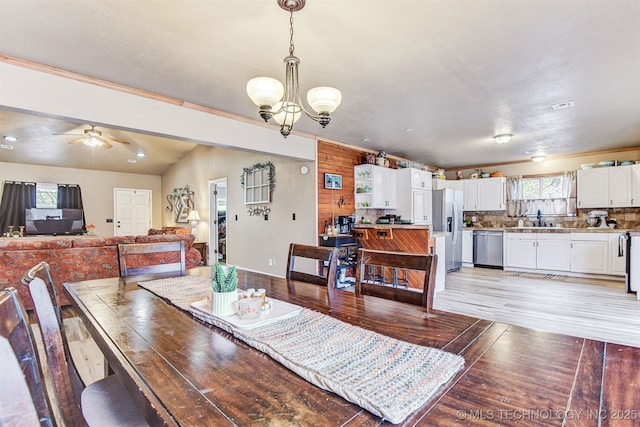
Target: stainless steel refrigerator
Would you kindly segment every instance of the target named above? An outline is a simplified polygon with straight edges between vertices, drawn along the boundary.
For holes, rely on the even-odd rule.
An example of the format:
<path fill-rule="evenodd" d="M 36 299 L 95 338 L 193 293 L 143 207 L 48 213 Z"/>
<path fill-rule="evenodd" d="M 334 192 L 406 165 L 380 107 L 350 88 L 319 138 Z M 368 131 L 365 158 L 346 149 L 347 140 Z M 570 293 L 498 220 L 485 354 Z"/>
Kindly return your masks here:
<path fill-rule="evenodd" d="M 448 189 L 432 190 L 433 228 L 434 232 L 446 233 L 445 256 L 445 263 L 447 272 L 455 271 L 461 268 L 462 262 L 462 241 L 463 213 L 462 209 L 463 203 L 463 192 L 459 190 Z"/>

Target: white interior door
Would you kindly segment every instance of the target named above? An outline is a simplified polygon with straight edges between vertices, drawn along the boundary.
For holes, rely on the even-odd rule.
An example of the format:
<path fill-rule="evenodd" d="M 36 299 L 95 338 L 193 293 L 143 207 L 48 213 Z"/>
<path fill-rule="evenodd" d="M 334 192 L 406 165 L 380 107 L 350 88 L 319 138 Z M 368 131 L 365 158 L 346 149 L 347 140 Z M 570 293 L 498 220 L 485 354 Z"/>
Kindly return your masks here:
<path fill-rule="evenodd" d="M 215 264 L 216 260 L 221 263 L 227 263 L 227 182 L 227 177 L 210 181 L 209 186 L 210 225 L 209 254 L 208 260 L 211 260 L 210 264 Z"/>
<path fill-rule="evenodd" d="M 127 235 L 146 235 L 151 225 L 152 212 L 151 211 L 151 201 L 152 191 L 144 189 L 132 189 L 114 188 L 114 236 Z"/>

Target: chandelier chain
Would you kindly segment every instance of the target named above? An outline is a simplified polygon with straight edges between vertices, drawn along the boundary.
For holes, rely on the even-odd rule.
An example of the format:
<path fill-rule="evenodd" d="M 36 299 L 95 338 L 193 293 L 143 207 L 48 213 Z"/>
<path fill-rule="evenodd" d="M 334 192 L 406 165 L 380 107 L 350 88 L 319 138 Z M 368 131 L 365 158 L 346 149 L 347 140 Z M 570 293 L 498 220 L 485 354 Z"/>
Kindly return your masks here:
<path fill-rule="evenodd" d="M 290 41 L 289 54 L 292 55 L 294 54 L 294 44 L 293 37 L 294 33 L 293 26 L 293 9 L 291 6 L 289 10 L 290 12 Z"/>

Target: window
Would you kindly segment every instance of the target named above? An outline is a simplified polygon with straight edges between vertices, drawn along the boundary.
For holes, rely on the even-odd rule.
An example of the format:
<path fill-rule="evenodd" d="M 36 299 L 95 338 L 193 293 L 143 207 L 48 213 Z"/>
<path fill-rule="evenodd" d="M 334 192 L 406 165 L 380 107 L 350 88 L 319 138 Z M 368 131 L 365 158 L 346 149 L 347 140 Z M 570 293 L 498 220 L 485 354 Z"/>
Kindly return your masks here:
<path fill-rule="evenodd" d="M 556 176 L 550 176 L 534 178 L 522 178 L 522 192 L 524 200 L 538 200 L 559 199 L 563 197 L 564 178 L 563 174 Z"/>
<path fill-rule="evenodd" d="M 58 185 L 54 183 L 36 183 L 36 208 L 41 208 L 56 209 L 58 204 Z"/>

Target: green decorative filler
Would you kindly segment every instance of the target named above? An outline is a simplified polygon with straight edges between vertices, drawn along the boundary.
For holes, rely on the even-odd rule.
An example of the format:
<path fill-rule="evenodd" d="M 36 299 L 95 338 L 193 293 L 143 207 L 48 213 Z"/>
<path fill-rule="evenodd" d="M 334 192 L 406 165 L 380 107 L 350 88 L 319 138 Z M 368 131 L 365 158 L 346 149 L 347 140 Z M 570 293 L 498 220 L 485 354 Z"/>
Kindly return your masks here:
<path fill-rule="evenodd" d="M 211 283 L 214 292 L 223 293 L 232 292 L 237 289 L 238 280 L 237 273 L 237 269 L 235 265 L 231 266 L 227 274 L 226 275 L 223 268 L 219 262 L 216 262 L 215 267 L 215 273 L 212 278 Z"/>
<path fill-rule="evenodd" d="M 275 171 L 275 165 L 269 161 L 264 163 L 257 163 L 249 167 L 243 168 L 243 173 L 241 176 L 241 184 L 244 189 L 245 185 L 245 178 L 246 174 L 250 173 L 256 170 L 267 169 L 267 175 L 269 183 L 269 190 L 272 191 L 275 189 L 276 176 Z"/>

